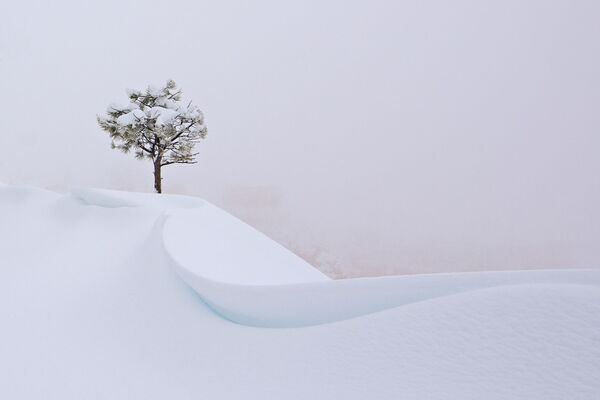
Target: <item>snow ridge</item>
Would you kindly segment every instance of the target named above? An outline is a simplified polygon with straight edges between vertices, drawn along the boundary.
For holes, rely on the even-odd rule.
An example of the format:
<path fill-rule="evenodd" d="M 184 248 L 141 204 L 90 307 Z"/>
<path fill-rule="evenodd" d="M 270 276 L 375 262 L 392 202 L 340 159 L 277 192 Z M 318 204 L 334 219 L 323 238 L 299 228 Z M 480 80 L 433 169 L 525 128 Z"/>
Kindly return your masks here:
<path fill-rule="evenodd" d="M 154 207 L 164 210 L 164 216 L 160 225 L 162 244 L 174 268 L 184 281 L 196 291 L 201 298 L 223 317 L 239 324 L 262 327 L 297 327 L 323 324 L 348 319 L 414 303 L 471 291 L 504 286 L 558 284 L 570 284 L 600 286 L 600 270 L 550 270 L 479 272 L 401 276 L 331 280 L 304 261 L 251 227 L 208 202 L 192 197 L 126 193 L 95 189 L 75 191 L 74 195 L 89 203 L 111 207 L 132 206 Z"/>
<path fill-rule="evenodd" d="M 248 398 L 385 400 L 394 399 L 570 399 L 597 400 L 600 387 L 600 292 L 597 271 L 534 271 L 428 275 L 331 281 L 300 259 L 226 213 L 199 199 L 84 189 L 69 195 L 22 187 L 0 187 L 0 323 L 0 397 L 10 399 L 145 399 Z"/>

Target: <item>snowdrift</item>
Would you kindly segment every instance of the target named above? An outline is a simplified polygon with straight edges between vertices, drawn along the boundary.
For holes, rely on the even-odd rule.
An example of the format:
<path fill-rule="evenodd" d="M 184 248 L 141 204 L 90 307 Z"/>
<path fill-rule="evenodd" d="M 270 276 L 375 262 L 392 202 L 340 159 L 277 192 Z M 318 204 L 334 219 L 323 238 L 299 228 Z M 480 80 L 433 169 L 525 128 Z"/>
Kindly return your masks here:
<path fill-rule="evenodd" d="M 504 285 L 563 283 L 600 285 L 600 271 L 529 271 L 446 274 L 327 280 L 299 264 L 291 254 L 282 254 L 279 245 L 265 241 L 263 247 L 254 244 L 259 237 L 241 222 L 213 206 L 207 204 L 201 208 L 172 213 L 167 217 L 162 230 L 163 245 L 181 277 L 223 316 L 238 323 L 267 327 L 293 327 L 319 324 L 337 321 L 415 302 L 467 291 Z M 249 230 L 247 236 L 240 235 L 239 229 Z"/>
<path fill-rule="evenodd" d="M 372 278 L 333 281 L 251 228 L 207 202 L 182 196 L 159 196 L 86 189 L 63 195 L 31 188 L 0 186 L 0 397 L 16 399 L 142 398 L 295 399 L 388 399 L 392 398 L 465 399 L 596 399 L 600 393 L 600 279 L 598 270 L 531 271 L 428 275 Z"/>
<path fill-rule="evenodd" d="M 238 323 L 263 327 L 295 327 L 320 324 L 346 319 L 416 302 L 466 291 L 505 285 L 540 284 L 562 283 L 600 285 L 600 270 L 510 271 L 443 274 L 331 280 L 304 261 L 251 227 L 215 206 L 203 200 L 182 196 L 156 196 L 151 194 L 127 193 L 95 189 L 75 191 L 75 195 L 87 203 L 109 207 L 142 206 L 167 210 L 160 226 L 163 246 L 175 269 L 189 286 L 195 289 L 201 297 L 223 316 Z"/>

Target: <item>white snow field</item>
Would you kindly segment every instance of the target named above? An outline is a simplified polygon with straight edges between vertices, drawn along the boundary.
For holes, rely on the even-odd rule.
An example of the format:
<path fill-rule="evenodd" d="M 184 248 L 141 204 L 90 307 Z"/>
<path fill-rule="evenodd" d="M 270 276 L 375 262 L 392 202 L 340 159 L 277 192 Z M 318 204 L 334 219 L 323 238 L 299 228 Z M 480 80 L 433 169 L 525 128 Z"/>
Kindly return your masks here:
<path fill-rule="evenodd" d="M 0 399 L 514 399 L 600 399 L 600 270 L 579 270 L 467 273 L 331 280 L 294 255 L 246 225 L 203 200 L 181 196 L 138 194 L 87 189 L 61 194 L 30 188 L 0 185 Z"/>

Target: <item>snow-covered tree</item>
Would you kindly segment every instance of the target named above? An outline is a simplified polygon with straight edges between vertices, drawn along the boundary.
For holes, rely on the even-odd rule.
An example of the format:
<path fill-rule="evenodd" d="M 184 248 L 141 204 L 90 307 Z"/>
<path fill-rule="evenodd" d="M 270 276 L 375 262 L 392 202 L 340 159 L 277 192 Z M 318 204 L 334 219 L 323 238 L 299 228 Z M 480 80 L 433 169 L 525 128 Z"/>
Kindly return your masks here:
<path fill-rule="evenodd" d="M 98 116 L 98 122 L 101 128 L 109 133 L 111 140 L 111 147 L 118 149 L 126 153 L 133 151 L 138 159 L 150 159 L 154 167 L 154 186 L 157 193 L 162 193 L 162 186 L 161 167 L 173 164 L 191 164 L 195 163 L 194 145 L 207 136 L 207 129 L 204 123 L 204 117 L 199 108 L 190 102 L 186 104 L 181 103 L 181 91 L 173 80 L 169 80 L 164 87 L 148 86 L 145 91 L 131 90 L 127 92 L 130 102 L 127 106 L 112 104 L 108 107 L 105 116 Z"/>

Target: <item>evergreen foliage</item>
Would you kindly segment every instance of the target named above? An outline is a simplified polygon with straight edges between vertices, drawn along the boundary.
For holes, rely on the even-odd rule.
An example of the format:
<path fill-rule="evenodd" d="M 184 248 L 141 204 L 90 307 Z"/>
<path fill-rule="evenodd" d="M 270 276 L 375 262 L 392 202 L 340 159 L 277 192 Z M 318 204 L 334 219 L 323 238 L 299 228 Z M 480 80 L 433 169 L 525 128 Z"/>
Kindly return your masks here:
<path fill-rule="evenodd" d="M 163 87 L 148 86 L 145 91 L 135 90 L 129 90 L 128 95 L 130 103 L 125 106 L 112 104 L 107 108 L 106 115 L 97 118 L 101 128 L 110 134 L 111 140 L 111 147 L 127 153 L 133 151 L 137 159 L 149 159 L 154 163 L 155 187 L 157 192 L 161 193 L 161 167 L 173 164 L 191 164 L 196 163 L 195 158 L 198 153 L 194 153 L 194 145 L 207 136 L 207 129 L 204 123 L 204 117 L 199 108 L 190 102 L 186 105 L 181 103 L 182 92 L 173 80 L 169 80 Z"/>

